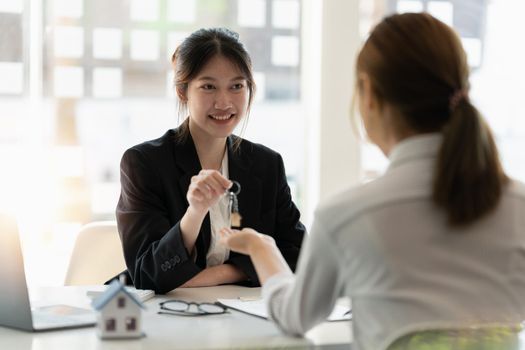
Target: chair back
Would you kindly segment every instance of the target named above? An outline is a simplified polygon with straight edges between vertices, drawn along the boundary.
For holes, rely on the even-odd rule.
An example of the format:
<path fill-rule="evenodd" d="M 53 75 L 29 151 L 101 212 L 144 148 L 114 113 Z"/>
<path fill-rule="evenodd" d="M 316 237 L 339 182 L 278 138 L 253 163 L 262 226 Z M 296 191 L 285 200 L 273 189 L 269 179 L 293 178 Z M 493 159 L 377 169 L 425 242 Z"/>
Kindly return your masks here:
<path fill-rule="evenodd" d="M 419 350 L 423 349 L 428 350 L 514 350 L 523 349 L 519 341 L 520 334 L 523 330 L 522 326 L 518 324 L 516 325 L 481 325 L 458 329 L 447 329 L 427 330 L 410 333 L 399 338 L 390 345 L 386 350 Z"/>
<path fill-rule="evenodd" d="M 86 224 L 80 230 L 75 243 L 66 275 L 65 281 L 65 285 L 98 285 L 102 284 L 126 269 L 121 242 L 118 233 L 116 222 L 112 221 L 102 221 Z"/>

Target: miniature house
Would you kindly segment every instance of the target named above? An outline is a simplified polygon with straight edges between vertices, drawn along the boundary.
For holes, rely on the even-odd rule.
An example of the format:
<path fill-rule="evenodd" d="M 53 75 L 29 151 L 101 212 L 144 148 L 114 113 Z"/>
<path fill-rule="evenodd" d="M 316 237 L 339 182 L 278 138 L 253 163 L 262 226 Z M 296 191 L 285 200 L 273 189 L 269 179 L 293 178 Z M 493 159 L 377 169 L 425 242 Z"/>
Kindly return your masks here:
<path fill-rule="evenodd" d="M 136 338 L 143 337 L 141 321 L 141 314 L 144 307 L 140 300 L 127 291 L 124 285 L 114 280 L 106 291 L 92 302 L 93 308 L 98 311 L 97 320 L 98 333 L 101 338 Z"/>

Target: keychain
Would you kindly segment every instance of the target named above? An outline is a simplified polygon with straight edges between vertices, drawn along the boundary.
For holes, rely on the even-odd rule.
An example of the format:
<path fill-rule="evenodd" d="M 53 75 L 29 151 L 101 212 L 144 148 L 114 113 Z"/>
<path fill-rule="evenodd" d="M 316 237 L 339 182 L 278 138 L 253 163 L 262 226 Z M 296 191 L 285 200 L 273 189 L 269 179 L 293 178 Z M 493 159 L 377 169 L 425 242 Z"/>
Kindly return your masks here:
<path fill-rule="evenodd" d="M 230 220 L 230 224 L 231 228 L 239 230 L 242 228 L 241 223 L 242 218 L 239 212 L 237 195 L 241 192 L 241 186 L 237 181 L 233 181 L 233 184 L 229 190 L 229 204 Z"/>

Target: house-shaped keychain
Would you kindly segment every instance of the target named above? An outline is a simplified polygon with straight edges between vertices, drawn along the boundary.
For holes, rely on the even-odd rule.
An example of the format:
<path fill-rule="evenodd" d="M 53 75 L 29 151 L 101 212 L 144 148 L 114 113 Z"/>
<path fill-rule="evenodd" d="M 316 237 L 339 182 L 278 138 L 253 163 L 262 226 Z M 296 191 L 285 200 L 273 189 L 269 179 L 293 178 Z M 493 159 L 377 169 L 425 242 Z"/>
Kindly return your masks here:
<path fill-rule="evenodd" d="M 115 280 L 111 283 L 106 291 L 92 302 L 93 308 L 98 312 L 97 319 L 98 335 L 102 338 L 138 338 L 143 336 L 141 320 L 141 314 L 144 307 L 141 301 L 127 291 L 123 284 Z"/>

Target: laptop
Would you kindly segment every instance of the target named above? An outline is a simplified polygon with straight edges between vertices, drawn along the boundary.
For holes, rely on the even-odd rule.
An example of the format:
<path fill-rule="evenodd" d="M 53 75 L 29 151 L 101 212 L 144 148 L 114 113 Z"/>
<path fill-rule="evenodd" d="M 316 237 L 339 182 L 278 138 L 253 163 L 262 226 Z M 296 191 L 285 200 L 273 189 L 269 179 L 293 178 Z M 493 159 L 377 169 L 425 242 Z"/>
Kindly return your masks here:
<path fill-rule="evenodd" d="M 4 326 L 29 331 L 42 331 L 93 326 L 96 322 L 96 314 L 93 310 L 78 308 L 66 305 L 53 305 L 32 309 L 30 302 L 25 276 L 24 265 L 17 224 L 14 218 L 0 213 L 0 326 Z"/>

